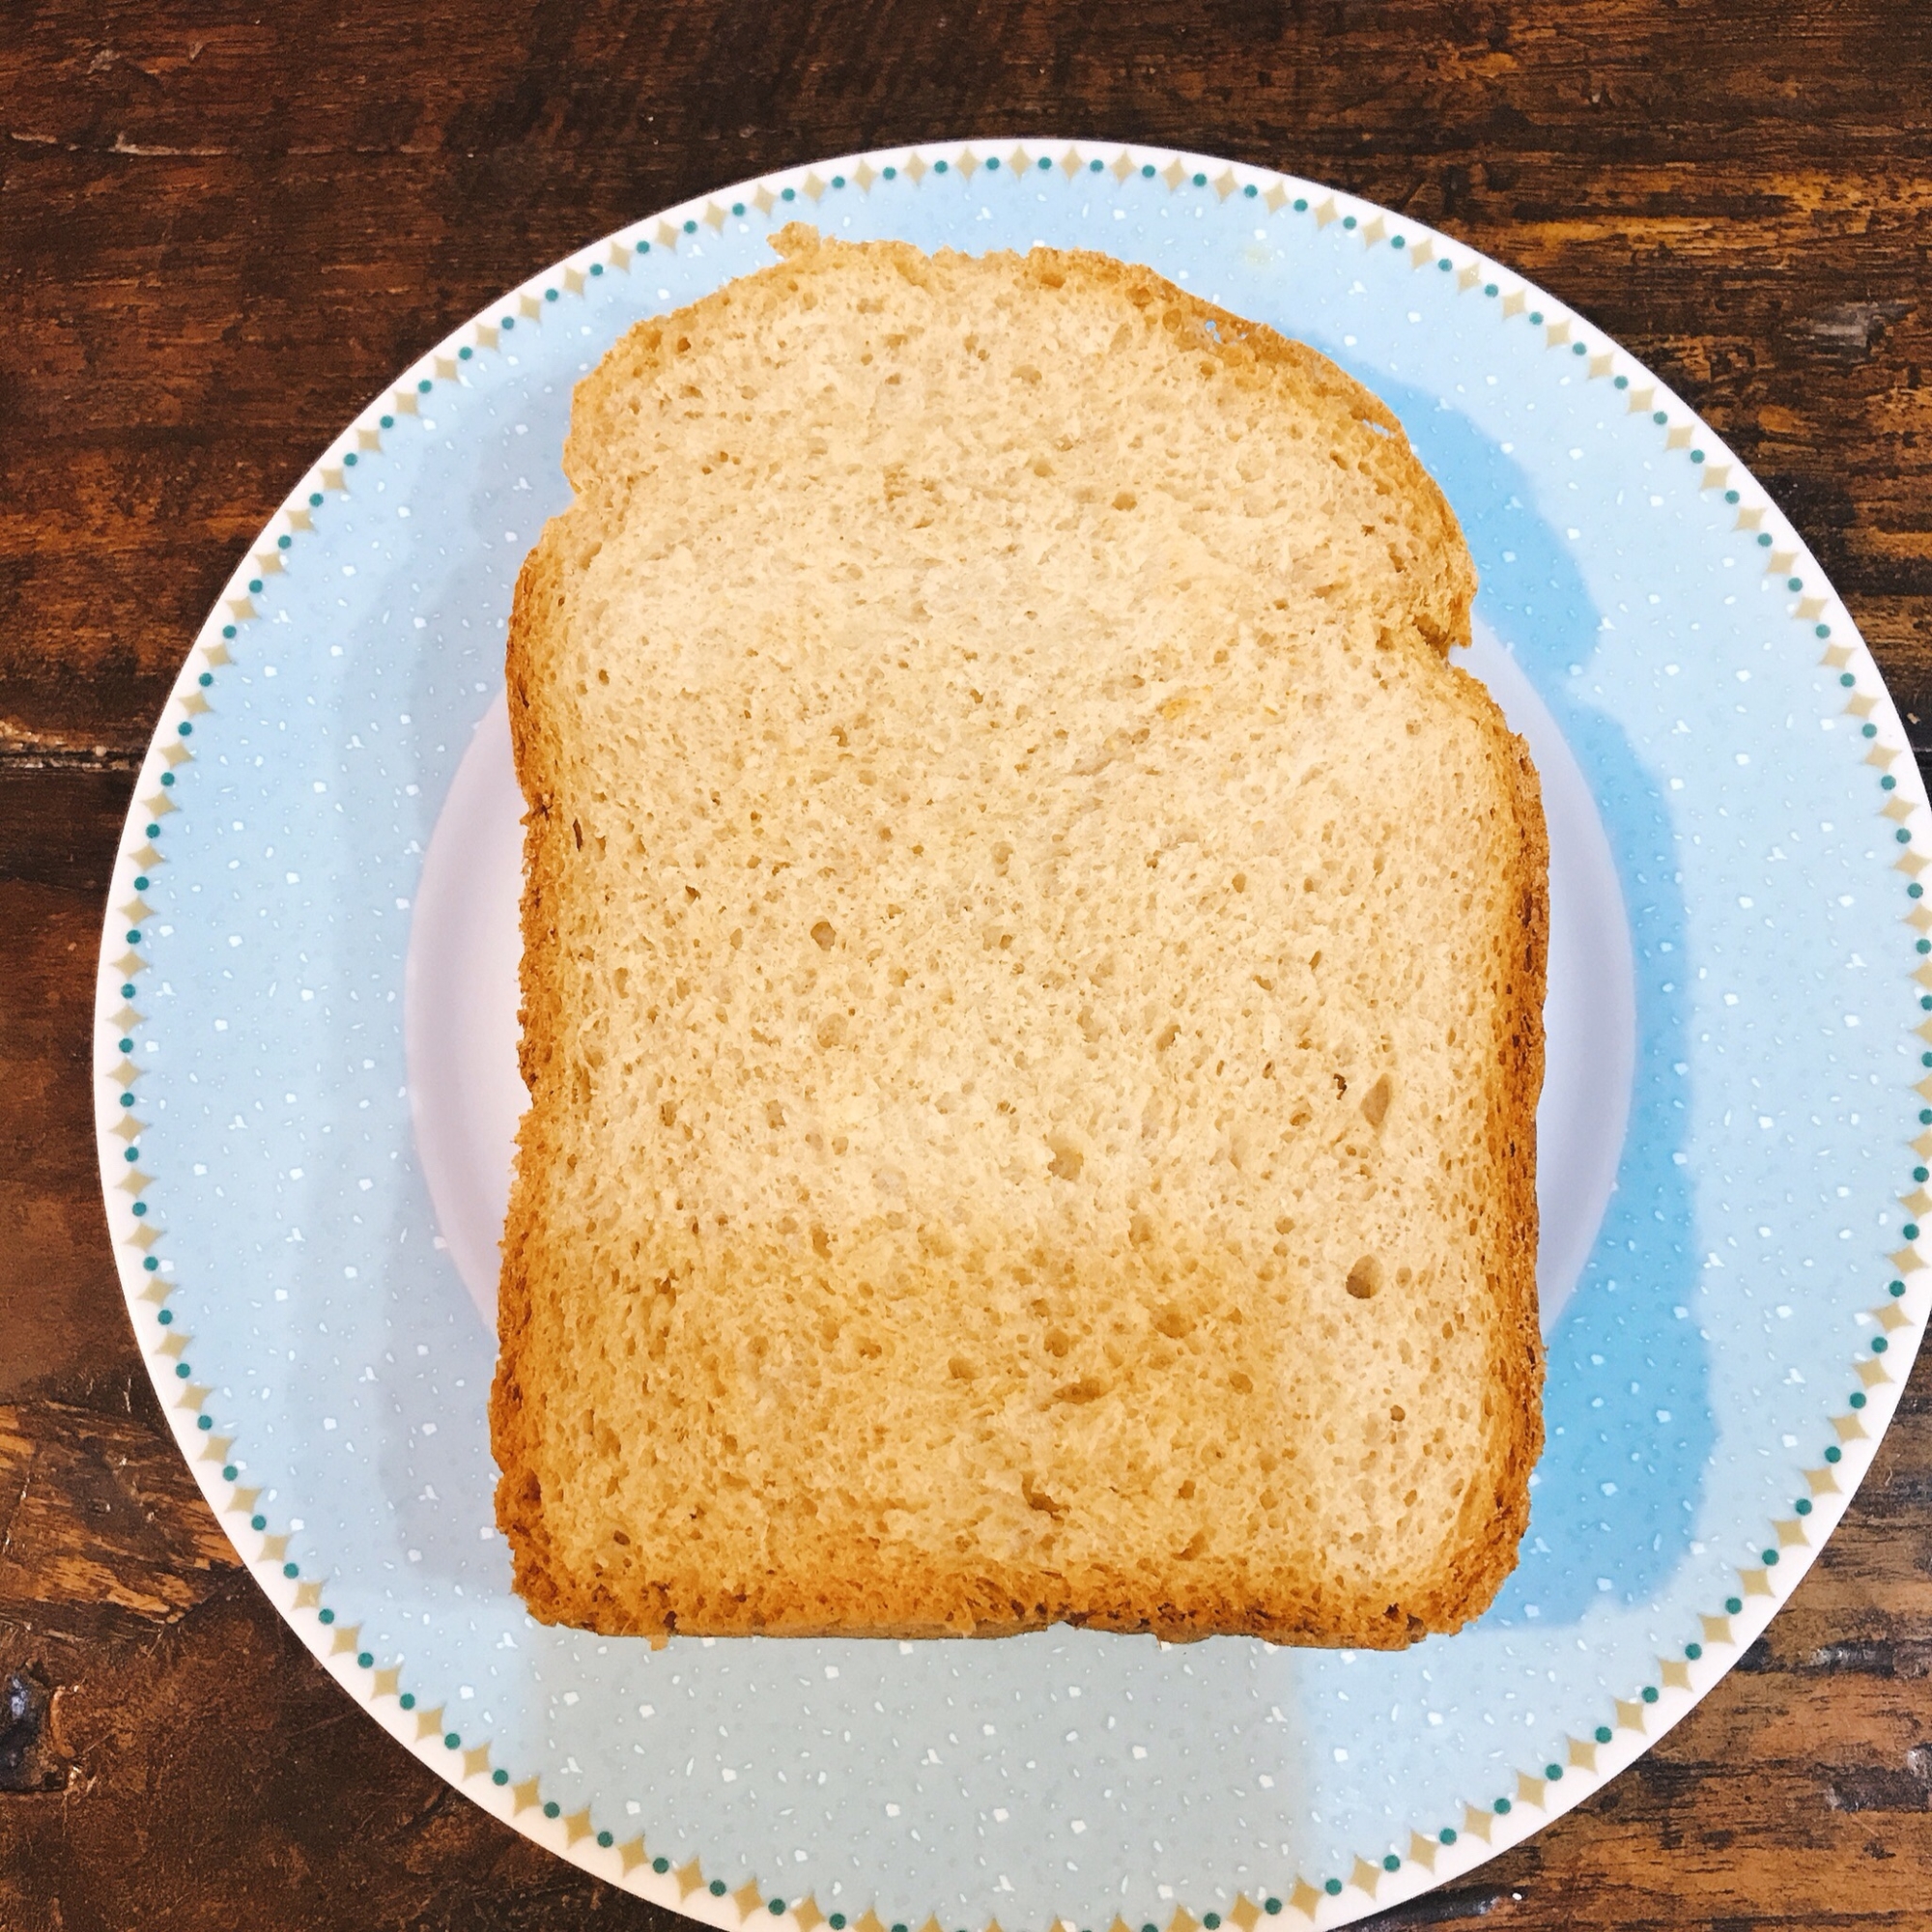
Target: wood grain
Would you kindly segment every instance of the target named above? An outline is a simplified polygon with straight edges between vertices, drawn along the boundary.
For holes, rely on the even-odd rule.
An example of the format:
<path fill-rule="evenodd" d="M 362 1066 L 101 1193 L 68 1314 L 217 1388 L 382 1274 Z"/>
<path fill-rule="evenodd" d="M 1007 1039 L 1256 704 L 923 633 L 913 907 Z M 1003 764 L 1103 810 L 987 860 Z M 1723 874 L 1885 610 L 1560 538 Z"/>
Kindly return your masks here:
<path fill-rule="evenodd" d="M 672 1922 L 536 1850 L 434 1779 L 334 1690 L 242 1574 L 162 1428 L 121 1310 L 93 1171 L 87 1009 L 107 869 L 133 766 L 191 632 L 249 539 L 324 441 L 406 362 L 498 291 L 595 236 L 683 196 L 822 154 L 964 133 L 1148 139 L 1296 169 L 1440 225 L 1547 285 L 1645 358 L 1720 429 L 1804 531 L 1878 653 L 1921 752 L 1932 739 L 1932 10 L 1912 4 L 1529 0 L 1528 4 L 1254 0 L 699 3 L 283 0 L 16 0 L 0 14 L 0 1929 L 668 1926 Z M 1725 1685 L 1622 1779 L 1459 1887 L 1388 1917 L 1390 1925 L 1925 1928 L 1932 1916 L 1932 1376 L 1922 1364 L 1867 1487 L 1797 1596 Z"/>

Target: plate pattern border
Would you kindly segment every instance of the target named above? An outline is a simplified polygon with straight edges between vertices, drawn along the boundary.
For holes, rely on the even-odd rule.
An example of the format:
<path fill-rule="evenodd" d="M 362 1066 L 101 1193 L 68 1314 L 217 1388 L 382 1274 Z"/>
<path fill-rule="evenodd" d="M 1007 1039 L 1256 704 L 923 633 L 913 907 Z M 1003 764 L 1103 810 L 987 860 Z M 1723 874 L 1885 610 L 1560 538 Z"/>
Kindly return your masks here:
<path fill-rule="evenodd" d="M 1762 1523 L 1762 1551 L 1645 1682 L 1609 1700 L 1587 1736 L 1559 1736 L 1503 1790 L 1466 1793 L 1449 1816 L 1415 1818 L 1406 1844 L 1357 1849 L 1347 1872 L 1284 1872 L 1276 1889 L 1195 1912 L 1177 1903 L 1164 1926 L 1112 1923 L 1106 1932 L 1250 1932 L 1266 1918 L 1335 1928 L 1466 1873 L 1606 1784 L 1691 1710 L 1755 1640 L 1817 1556 L 1867 1471 L 1914 1362 L 1932 1298 L 1932 1273 L 1918 1244 L 1932 1236 L 1932 910 L 1923 895 L 1932 822 L 1918 766 L 1874 660 L 1801 537 L 1720 439 L 1661 381 L 1578 314 L 1473 249 L 1374 204 L 1276 171 L 1162 148 L 1040 138 L 875 151 L 758 178 L 651 215 L 565 258 L 480 313 L 425 355 L 333 440 L 256 539 L 198 633 L 156 727 L 117 852 L 99 956 L 94 1046 L 98 1152 L 117 1267 L 138 1343 L 166 1417 L 202 1491 L 257 1583 L 332 1677 L 401 1744 L 484 1808 L 583 1869 L 690 1918 L 734 1932 L 754 1918 L 778 1932 L 908 1932 L 908 1919 L 823 1912 L 812 1897 L 785 1898 L 748 1874 L 709 1874 L 696 1856 L 675 1867 L 642 1836 L 546 1798 L 543 1769 L 495 1764 L 490 1741 L 451 1729 L 435 1687 L 404 1685 L 402 1664 L 379 1660 L 328 1603 L 327 1572 L 290 1555 L 294 1533 L 273 1524 L 233 1460 L 239 1432 L 218 1427 L 172 1299 L 181 1285 L 166 1250 L 164 1180 L 142 1170 L 139 1067 L 131 1060 L 141 976 L 155 965 L 156 875 L 169 862 L 167 823 L 209 733 L 220 729 L 219 682 L 260 617 L 265 585 L 428 397 L 481 384 L 511 338 L 611 275 L 732 220 L 805 218 L 843 194 L 919 193 L 928 176 L 986 174 L 986 193 L 1034 172 L 1104 173 L 1153 195 L 1240 198 L 1404 257 L 1412 270 L 1449 276 L 1460 298 L 1484 304 L 1520 354 L 1563 355 L 1624 397 L 1627 431 L 1681 462 L 1676 487 L 1736 508 L 1730 540 L 1781 585 L 1785 619 L 1827 672 L 1896 856 L 1901 966 L 1918 988 L 1916 1163 L 1896 1189 L 1904 1240 L 1847 1341 L 1839 1396 L 1821 1418 L 1817 1451 L 1799 1460 L 1790 1510 Z M 929 1914 L 918 1932 L 962 1932 Z M 1047 1932 L 1077 1932 L 1078 1919 L 1059 1917 Z"/>

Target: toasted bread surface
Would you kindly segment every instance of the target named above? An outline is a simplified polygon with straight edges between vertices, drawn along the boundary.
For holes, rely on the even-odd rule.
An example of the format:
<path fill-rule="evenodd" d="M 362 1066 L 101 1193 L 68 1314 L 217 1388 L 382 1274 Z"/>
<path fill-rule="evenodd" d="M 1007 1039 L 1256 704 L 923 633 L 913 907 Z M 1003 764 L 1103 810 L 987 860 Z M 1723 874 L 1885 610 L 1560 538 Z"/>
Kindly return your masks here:
<path fill-rule="evenodd" d="M 1466 631 L 1475 576 L 1455 519 L 1389 411 L 1319 355 L 1105 256 L 1048 250 L 982 257 L 826 242 L 793 226 L 778 265 L 630 331 L 579 387 L 564 462 L 577 496 L 532 550 L 518 585 L 506 664 L 517 769 L 527 805 L 521 1064 L 530 1093 L 504 1239 L 492 1431 L 518 1588 L 536 1616 L 612 1634 L 1001 1634 L 1064 1620 L 1111 1630 L 1394 1648 L 1479 1613 L 1514 1564 L 1541 1438 L 1534 1148 L 1547 921 L 1547 851 L 1535 772 L 1484 688 L 1447 661 Z"/>

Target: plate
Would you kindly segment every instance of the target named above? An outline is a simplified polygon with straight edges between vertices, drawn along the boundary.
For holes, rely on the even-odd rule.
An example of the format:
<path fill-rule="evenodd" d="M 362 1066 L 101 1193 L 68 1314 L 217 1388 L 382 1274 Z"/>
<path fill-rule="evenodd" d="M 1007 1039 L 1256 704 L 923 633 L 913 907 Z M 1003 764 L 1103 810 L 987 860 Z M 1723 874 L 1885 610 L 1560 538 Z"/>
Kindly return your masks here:
<path fill-rule="evenodd" d="M 1466 1872 L 1621 1771 L 1706 1692 L 1763 1628 L 1840 1517 L 1894 1407 L 1932 1293 L 1918 1246 L 1932 1143 L 1932 921 L 1919 888 L 1932 823 L 1901 725 L 1850 619 L 1803 543 L 1734 456 L 1665 386 L 1584 319 L 1456 241 L 1317 185 L 1196 155 L 1042 140 L 877 152 L 741 185 L 601 241 L 489 307 L 370 404 L 270 524 L 195 641 L 149 752 L 117 862 L 100 962 L 96 1054 L 102 1186 L 132 1322 L 184 1453 L 260 1585 L 347 1691 L 436 1772 L 522 1832 L 626 1889 L 716 1925 L 1155 1928 L 1347 1921 Z M 566 495 L 557 461 L 573 384 L 625 327 L 770 261 L 770 234 L 800 216 L 836 235 L 961 247 L 1087 245 L 1134 260 L 1328 353 L 1392 406 L 1461 517 L 1482 579 L 1471 662 L 1533 745 L 1553 833 L 1550 1073 L 1540 1113 L 1548 1432 L 1520 1567 L 1478 1624 L 1396 1656 L 1287 1651 L 1235 1638 L 1185 1646 L 1062 1629 L 987 1644 L 607 1639 L 535 1625 L 510 1591 L 486 1432 L 494 1255 L 515 1112 L 516 810 L 501 702 L 503 625 L 521 559 Z"/>

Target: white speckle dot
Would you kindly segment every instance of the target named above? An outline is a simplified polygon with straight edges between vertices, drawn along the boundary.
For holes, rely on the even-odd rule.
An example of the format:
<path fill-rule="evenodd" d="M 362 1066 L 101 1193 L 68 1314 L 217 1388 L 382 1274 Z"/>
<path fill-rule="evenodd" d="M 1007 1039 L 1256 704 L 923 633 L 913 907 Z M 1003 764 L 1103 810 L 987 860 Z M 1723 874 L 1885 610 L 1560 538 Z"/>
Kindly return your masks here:
<path fill-rule="evenodd" d="M 338 1427 L 337 1419 L 333 1417 L 323 1417 L 323 1426 L 326 1431 L 333 1431 Z"/>
<path fill-rule="evenodd" d="M 1346 1748 L 1341 1747 L 1334 1747 L 1332 1752 L 1333 1759 L 1337 1764 L 1348 1762 L 1349 1754 Z"/>
<path fill-rule="evenodd" d="M 838 1666 L 829 1664 L 824 1667 L 824 1675 L 827 1680 L 837 1680 L 839 1675 Z"/>
<path fill-rule="evenodd" d="M 1009 1813 L 1005 1807 L 996 1807 L 992 1813 L 993 1820 L 1002 1823 L 1009 1821 Z M 896 1806 L 888 1806 L 889 1815 L 896 1815 Z"/>
<path fill-rule="evenodd" d="M 639 1718 L 648 1719 L 655 1717 L 655 1707 L 648 1703 L 642 1703 L 638 1708 Z"/>
<path fill-rule="evenodd" d="M 434 1435 L 437 1432 L 437 1424 L 433 1422 L 425 1422 L 421 1427 L 421 1433 L 426 1436 Z"/>

